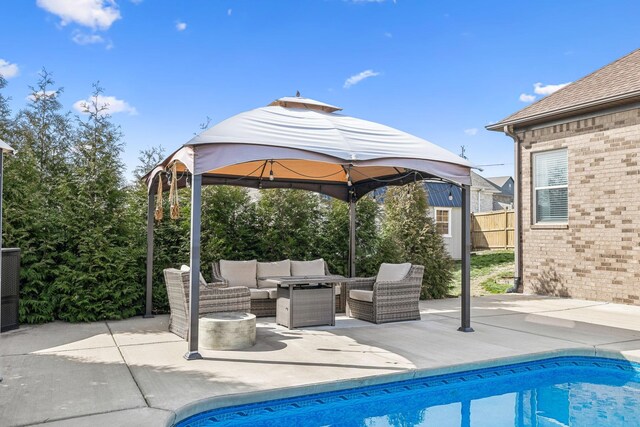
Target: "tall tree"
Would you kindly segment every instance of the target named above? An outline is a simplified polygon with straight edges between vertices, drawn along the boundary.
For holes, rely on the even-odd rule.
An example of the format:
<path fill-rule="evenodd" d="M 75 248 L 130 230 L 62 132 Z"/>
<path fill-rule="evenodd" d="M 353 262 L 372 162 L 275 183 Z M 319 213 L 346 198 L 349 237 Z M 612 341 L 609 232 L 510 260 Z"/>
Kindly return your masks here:
<path fill-rule="evenodd" d="M 60 298 L 59 318 L 71 321 L 91 321 L 101 319 L 113 319 L 130 317 L 141 309 L 143 288 L 136 263 L 140 249 L 131 246 L 132 225 L 126 221 L 126 197 L 123 174 L 124 167 L 120 157 L 122 146 L 120 129 L 110 121 L 109 106 L 101 102 L 102 88 L 95 83 L 91 101 L 84 106 L 85 120 L 78 118 L 78 131 L 73 143 L 72 158 L 73 168 L 70 173 L 69 192 L 69 203 L 66 210 L 65 230 L 73 238 L 68 241 L 56 280 L 56 290 Z"/>
<path fill-rule="evenodd" d="M 273 189 L 262 191 L 257 206 L 259 232 L 256 237 L 259 241 L 258 256 L 260 260 L 273 261 L 289 258 L 298 260 L 311 259 L 319 256 L 321 251 L 319 245 L 319 232 L 322 222 L 320 198 L 317 194 L 301 190 Z"/>
<path fill-rule="evenodd" d="M 331 199 L 323 215 L 324 221 L 321 233 L 321 242 L 322 256 L 327 262 L 332 273 L 344 275 L 348 274 L 349 229 L 349 205 L 341 200 L 335 199 Z"/>
<path fill-rule="evenodd" d="M 428 206 L 426 193 L 421 183 L 415 183 L 400 187 L 389 187 L 385 195 L 384 207 L 385 213 L 382 226 L 383 240 L 381 252 L 382 256 L 392 262 L 409 262 L 425 266 L 421 296 L 423 298 L 442 298 L 446 296 L 450 288 L 453 263 L 444 245 L 441 235 L 437 232 L 433 219 L 428 212 Z"/>
<path fill-rule="evenodd" d="M 377 220 L 380 212 L 380 208 L 377 202 L 371 197 L 367 196 L 362 198 L 357 202 L 356 207 L 356 272 L 358 276 L 372 276 L 377 274 L 380 264 L 383 260 L 380 256 L 380 232 Z"/>
<path fill-rule="evenodd" d="M 138 157 L 139 163 L 135 168 L 133 172 L 135 182 L 133 184 L 142 184 L 141 179 L 148 173 L 157 165 L 161 162 L 164 156 L 165 149 L 161 146 L 151 147 L 140 151 L 140 153 Z"/>
<path fill-rule="evenodd" d="M 8 159 L 5 171 L 6 175 L 5 197 L 6 205 L 5 224 L 6 246 L 15 246 L 21 248 L 21 297 L 20 312 L 21 322 L 33 323 L 54 320 L 58 296 L 51 285 L 55 278 L 55 271 L 61 260 L 59 255 L 65 247 L 66 237 L 63 225 L 64 200 L 69 169 L 67 154 L 73 128 L 68 113 L 62 113 L 62 107 L 58 99 L 63 89 L 53 89 L 54 82 L 50 73 L 43 69 L 36 86 L 32 87 L 27 108 L 19 112 L 7 140 L 16 150 L 16 154 Z"/>
<path fill-rule="evenodd" d="M 181 202 L 179 218 L 174 220 L 168 214 L 170 207 L 169 200 L 165 193 L 163 200 L 164 219 L 160 221 L 155 221 L 154 232 L 154 269 L 153 284 L 154 288 L 153 299 L 154 311 L 159 313 L 168 312 L 169 308 L 163 274 L 165 268 L 176 268 L 183 264 L 189 264 L 190 250 L 190 192 L 186 189 L 182 189 L 177 192 Z M 201 272 L 208 278 L 206 265 L 201 262 Z M 146 195 L 142 205 L 147 206 Z M 204 248 L 205 241 L 201 239 L 201 244 Z M 146 249 L 146 238 L 142 247 Z M 146 218 L 144 222 L 146 228 Z"/>
<path fill-rule="evenodd" d="M 9 104 L 9 98 L 5 96 L 1 91 L 7 86 L 7 82 L 5 78 L 0 73 L 0 140 L 7 140 L 11 129 L 11 110 Z"/>
<path fill-rule="evenodd" d="M 202 206 L 202 269 L 206 277 L 212 262 L 221 259 L 243 260 L 257 258 L 257 242 L 256 209 L 247 189 L 239 187 L 225 186 L 211 186 L 203 189 Z"/>
<path fill-rule="evenodd" d="M 356 204 L 356 271 L 358 276 L 368 276 L 375 275 L 381 261 L 379 250 L 380 240 L 380 232 L 377 222 L 380 209 L 378 203 L 371 197 L 367 196 L 360 199 Z M 347 275 L 349 235 L 349 207 L 347 203 L 336 199 L 332 199 L 325 214 L 325 221 L 321 236 L 322 246 L 322 255 L 328 263 L 333 273 Z"/>

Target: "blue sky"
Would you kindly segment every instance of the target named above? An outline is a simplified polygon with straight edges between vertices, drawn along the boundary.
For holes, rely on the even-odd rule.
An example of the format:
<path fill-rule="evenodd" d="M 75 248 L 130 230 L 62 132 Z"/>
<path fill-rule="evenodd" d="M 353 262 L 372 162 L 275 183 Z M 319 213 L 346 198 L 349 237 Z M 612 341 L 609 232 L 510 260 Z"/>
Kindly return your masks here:
<path fill-rule="evenodd" d="M 468 158 L 477 165 L 504 164 L 485 168 L 484 176 L 511 175 L 513 167 L 513 142 L 502 134 L 486 131 L 483 127 L 527 106 L 534 95 L 538 99 L 558 85 L 576 80 L 640 46 L 640 1 L 431 1 L 265 0 L 243 1 L 221 0 L 3 0 L 0 33 L 0 71 L 10 82 L 4 94 L 11 96 L 14 112 L 25 105 L 29 90 L 43 66 L 52 72 L 57 85 L 64 88 L 61 103 L 76 114 L 73 104 L 90 96 L 92 82 L 101 81 L 113 110 L 113 120 L 122 127 L 125 145 L 124 159 L 129 171 L 135 167 L 140 149 L 160 145 L 170 152 L 191 138 L 208 116 L 215 123 L 240 112 L 265 105 L 278 97 L 292 95 L 299 89 L 302 95 L 343 107 L 346 114 L 387 124 L 425 138 L 458 154 L 463 144 Z"/>

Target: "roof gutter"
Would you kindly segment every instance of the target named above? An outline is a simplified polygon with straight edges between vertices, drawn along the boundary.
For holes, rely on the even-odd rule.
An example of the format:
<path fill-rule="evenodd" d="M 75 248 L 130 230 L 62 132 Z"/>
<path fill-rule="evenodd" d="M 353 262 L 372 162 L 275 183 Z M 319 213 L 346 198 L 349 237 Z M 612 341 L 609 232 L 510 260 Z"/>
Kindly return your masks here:
<path fill-rule="evenodd" d="M 514 142 L 514 232 L 514 282 L 512 287 L 507 292 L 523 293 L 522 272 L 522 252 L 520 235 L 521 235 L 521 162 L 521 142 L 514 130 L 513 125 L 505 125 L 502 130 L 506 135 L 512 138 Z"/>

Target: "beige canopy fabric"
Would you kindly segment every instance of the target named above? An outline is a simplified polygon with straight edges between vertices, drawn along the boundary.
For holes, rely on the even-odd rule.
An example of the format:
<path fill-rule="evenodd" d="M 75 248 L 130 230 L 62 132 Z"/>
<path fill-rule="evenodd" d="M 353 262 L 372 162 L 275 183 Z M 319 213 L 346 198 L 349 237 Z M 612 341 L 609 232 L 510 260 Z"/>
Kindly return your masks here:
<path fill-rule="evenodd" d="M 472 166 L 467 160 L 423 139 L 384 125 L 335 113 L 341 108 L 302 97 L 285 97 L 277 100 L 268 106 L 241 113 L 221 122 L 198 135 L 174 152 L 146 177 L 151 192 L 157 187 L 157 176 L 178 161 L 178 186 L 186 186 L 186 177 L 192 174 L 201 175 L 203 184 L 223 184 L 259 188 L 302 188 L 345 200 L 356 199 L 377 188 L 388 185 L 402 185 L 415 180 L 435 178 L 458 184 L 470 184 L 470 170 Z"/>
<path fill-rule="evenodd" d="M 5 153 L 13 153 L 14 151 L 14 149 L 8 145 L 8 144 L 1 140 L 0 141 L 0 152 Z"/>

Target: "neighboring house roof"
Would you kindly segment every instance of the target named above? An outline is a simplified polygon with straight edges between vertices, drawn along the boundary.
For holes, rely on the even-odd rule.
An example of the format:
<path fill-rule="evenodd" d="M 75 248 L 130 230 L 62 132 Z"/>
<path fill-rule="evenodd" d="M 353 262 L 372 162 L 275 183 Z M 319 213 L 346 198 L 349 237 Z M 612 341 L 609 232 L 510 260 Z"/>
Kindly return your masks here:
<path fill-rule="evenodd" d="M 513 203 L 508 203 L 496 201 L 494 199 L 493 205 L 493 209 L 494 211 L 497 210 L 512 209 L 513 207 Z"/>
<path fill-rule="evenodd" d="M 438 182 L 426 182 L 425 186 L 428 196 L 428 200 L 429 206 L 436 207 L 462 207 L 462 197 L 460 187 L 446 183 Z M 512 197 L 512 194 L 501 192 L 497 186 L 487 179 L 473 172 L 472 173 L 472 184 L 471 189 L 481 190 L 498 195 L 499 194 Z M 493 200 L 493 210 L 500 210 L 511 207 L 512 203 Z M 452 196 L 452 200 L 449 200 L 449 192 Z M 507 181 L 512 177 L 505 177 Z"/>
<path fill-rule="evenodd" d="M 509 196 L 513 196 L 514 192 L 513 183 L 513 178 L 510 176 L 503 176 L 499 177 L 491 177 L 485 178 L 493 183 L 501 190 L 501 194 Z M 507 185 L 509 183 L 512 185 Z"/>
<path fill-rule="evenodd" d="M 501 189 L 497 187 L 494 183 L 472 171 L 471 172 L 471 189 L 478 191 L 484 191 L 492 193 L 500 193 Z"/>
<path fill-rule="evenodd" d="M 461 188 L 447 183 L 436 182 L 425 182 L 425 189 L 427 190 L 429 206 L 436 207 L 462 207 Z M 449 191 L 451 193 L 453 200 L 449 200 Z"/>
<path fill-rule="evenodd" d="M 568 85 L 552 94 L 503 119 L 497 123 L 486 126 L 488 130 L 502 131 L 505 125 L 514 125 L 514 126 L 547 121 L 579 113 L 597 110 L 640 100 L 640 48 L 629 54 Z"/>
<path fill-rule="evenodd" d="M 493 204 L 493 210 L 496 211 L 500 211 L 506 209 L 513 209 L 513 200 L 510 202 L 500 202 L 494 199 Z"/>
<path fill-rule="evenodd" d="M 503 187 L 507 182 L 507 181 L 512 180 L 512 176 L 502 176 L 498 177 L 487 177 L 486 179 L 490 181 L 499 187 Z"/>

